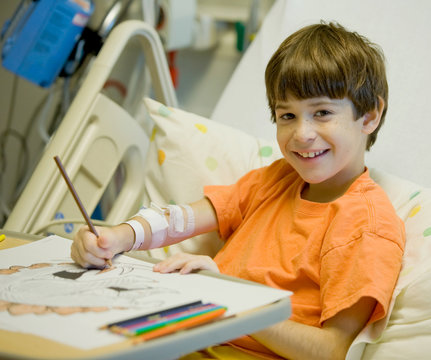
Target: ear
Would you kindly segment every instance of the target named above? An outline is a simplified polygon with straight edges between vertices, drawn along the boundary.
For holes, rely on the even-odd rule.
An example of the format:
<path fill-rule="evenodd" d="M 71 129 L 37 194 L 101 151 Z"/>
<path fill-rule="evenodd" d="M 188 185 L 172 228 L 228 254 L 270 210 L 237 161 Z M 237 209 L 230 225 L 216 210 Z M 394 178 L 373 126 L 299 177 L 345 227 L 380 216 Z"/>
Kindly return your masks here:
<path fill-rule="evenodd" d="M 363 117 L 362 132 L 368 135 L 374 132 L 374 131 L 378 126 L 380 122 L 385 104 L 383 99 L 379 96 L 378 99 L 378 104 L 376 108 L 366 113 Z"/>

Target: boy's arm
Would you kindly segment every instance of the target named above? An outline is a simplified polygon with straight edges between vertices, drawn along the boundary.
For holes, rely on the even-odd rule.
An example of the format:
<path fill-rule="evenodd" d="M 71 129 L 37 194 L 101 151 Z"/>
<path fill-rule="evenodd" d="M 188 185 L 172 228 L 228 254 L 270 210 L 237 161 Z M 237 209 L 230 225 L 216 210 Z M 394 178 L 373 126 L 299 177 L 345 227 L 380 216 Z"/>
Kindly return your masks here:
<path fill-rule="evenodd" d="M 135 235 L 134 231 L 130 225 L 124 223 L 113 227 L 97 227 L 99 238 L 89 231 L 88 227 L 82 227 L 75 236 L 72 246 L 71 254 L 74 261 L 84 267 L 97 266 L 102 267 L 105 265 L 106 259 L 110 259 L 117 254 L 131 249 L 134 243 Z M 197 235 L 216 230 L 218 227 L 218 223 L 215 211 L 211 203 L 206 197 L 194 203 L 190 204 L 193 210 L 195 222 L 194 232 L 184 237 L 176 237 L 172 238 L 168 235 L 161 246 L 167 246 Z M 151 228 L 147 221 L 141 217 L 137 216 L 132 219 L 137 221 L 142 225 L 145 235 L 145 240 L 141 250 L 147 250 L 152 240 L 152 235 Z"/>
<path fill-rule="evenodd" d="M 192 235 L 185 237 L 180 239 L 176 238 L 174 240 L 167 238 L 167 242 L 170 241 L 173 243 L 179 242 L 187 238 L 217 230 L 218 228 L 218 222 L 215 210 L 212 204 L 207 197 L 205 197 L 200 200 L 196 202 L 189 204 L 193 210 L 195 221 L 195 229 Z"/>
<path fill-rule="evenodd" d="M 194 236 L 213 231 L 218 229 L 218 223 L 215 211 L 210 201 L 205 197 L 198 201 L 190 204 L 194 215 L 194 232 L 186 236 L 182 236 L 170 237 L 168 233 L 162 246 L 168 246 L 177 243 Z M 146 220 L 139 216 L 137 216 L 132 219 L 139 221 L 143 227 L 145 232 L 145 238 L 151 243 L 152 234 L 150 225 Z M 185 223 L 187 223 L 187 214 L 185 210 L 183 212 Z M 168 215 L 166 219 L 170 219 Z"/>
<path fill-rule="evenodd" d="M 251 336 L 271 350 L 279 355 L 292 360 L 301 359 L 345 359 L 348 350 L 351 344 L 359 332 L 364 328 L 368 321 L 376 304 L 375 300 L 367 297 L 361 299 L 352 307 L 342 311 L 324 323 L 322 328 L 306 325 L 289 320 L 284 321 L 256 333 Z"/>

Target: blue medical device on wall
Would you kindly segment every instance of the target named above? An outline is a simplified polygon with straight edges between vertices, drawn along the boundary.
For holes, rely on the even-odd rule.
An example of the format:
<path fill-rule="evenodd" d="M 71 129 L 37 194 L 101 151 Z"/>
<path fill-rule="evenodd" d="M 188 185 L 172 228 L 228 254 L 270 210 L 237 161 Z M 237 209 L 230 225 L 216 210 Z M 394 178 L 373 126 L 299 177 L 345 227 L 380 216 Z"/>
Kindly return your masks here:
<path fill-rule="evenodd" d="M 21 1 L 12 18 L 5 23 L 2 32 L 2 65 L 8 70 L 42 87 L 49 87 L 59 75 L 80 37 L 94 9 L 92 0 L 34 0 L 32 1 Z"/>

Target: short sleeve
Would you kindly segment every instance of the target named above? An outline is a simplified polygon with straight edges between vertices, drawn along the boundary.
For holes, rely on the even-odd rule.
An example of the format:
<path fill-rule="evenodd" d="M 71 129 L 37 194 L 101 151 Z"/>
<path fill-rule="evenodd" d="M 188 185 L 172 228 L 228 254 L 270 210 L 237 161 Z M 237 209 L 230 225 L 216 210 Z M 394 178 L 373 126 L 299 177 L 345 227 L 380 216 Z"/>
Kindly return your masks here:
<path fill-rule="evenodd" d="M 403 252 L 403 248 L 395 241 L 379 236 L 375 233 L 363 232 L 360 236 L 332 249 L 322 256 L 321 269 L 321 293 L 322 311 L 320 323 L 334 316 L 339 312 L 352 306 L 363 297 L 371 297 L 377 301 L 377 305 L 369 320 L 369 324 L 384 317 L 387 312 L 392 294 L 400 271 Z"/>
<path fill-rule="evenodd" d="M 220 237 L 224 240 L 228 239 L 231 234 L 240 226 L 247 212 L 249 206 L 250 200 L 254 198 L 255 192 L 260 179 L 262 170 L 258 169 L 259 170 L 253 170 L 245 175 L 236 183 L 232 185 L 220 186 L 216 186 L 212 185 L 204 187 L 204 194 L 211 202 L 216 212 L 219 228 Z"/>
<path fill-rule="evenodd" d="M 252 215 L 268 198 L 269 194 L 274 195 L 276 191 L 284 191 L 293 182 L 298 179 L 298 175 L 290 165 L 284 159 L 280 159 L 267 166 L 256 169 L 251 171 L 239 179 L 236 184 L 225 186 L 208 186 L 204 187 L 204 194 L 210 201 L 215 209 L 218 221 L 220 237 L 225 240 L 240 226 L 247 217 Z"/>

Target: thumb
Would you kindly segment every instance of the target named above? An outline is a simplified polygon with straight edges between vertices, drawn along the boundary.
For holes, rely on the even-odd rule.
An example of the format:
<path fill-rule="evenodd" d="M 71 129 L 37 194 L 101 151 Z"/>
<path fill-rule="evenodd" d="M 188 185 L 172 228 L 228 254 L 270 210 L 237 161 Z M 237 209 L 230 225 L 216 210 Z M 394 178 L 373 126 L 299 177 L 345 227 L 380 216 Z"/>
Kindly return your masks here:
<path fill-rule="evenodd" d="M 99 235 L 99 237 L 97 239 L 97 243 L 100 248 L 104 249 L 108 249 L 111 245 L 111 243 L 107 237 L 103 235 Z"/>
<path fill-rule="evenodd" d="M 111 259 L 114 255 L 115 254 L 112 250 L 111 247 L 112 247 L 110 243 L 111 243 L 107 237 L 98 235 L 100 236 L 97 239 L 97 244 L 99 248 L 103 250 L 103 254 L 102 256 L 106 259 Z M 109 266 L 112 266 L 112 263 L 108 262 Z"/>
<path fill-rule="evenodd" d="M 121 241 L 118 236 L 114 228 L 102 227 L 100 229 L 99 236 L 97 239 L 97 244 L 99 248 L 105 251 L 106 257 L 110 258 L 119 253 L 123 252 Z"/>

